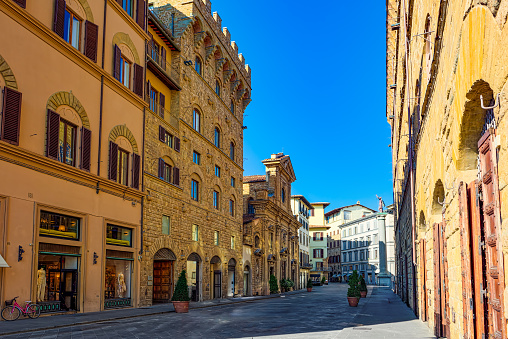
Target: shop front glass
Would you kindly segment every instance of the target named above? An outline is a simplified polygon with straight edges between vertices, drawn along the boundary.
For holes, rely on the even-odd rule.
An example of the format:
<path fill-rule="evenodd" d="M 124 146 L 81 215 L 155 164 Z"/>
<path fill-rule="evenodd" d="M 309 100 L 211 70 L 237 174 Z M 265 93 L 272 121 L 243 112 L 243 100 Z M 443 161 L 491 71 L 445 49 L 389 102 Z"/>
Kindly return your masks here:
<path fill-rule="evenodd" d="M 118 226 L 110 224 L 107 225 L 106 239 L 106 243 L 110 245 L 123 246 L 132 247 L 132 230 L 128 228 Z"/>
<path fill-rule="evenodd" d="M 132 268 L 133 259 L 132 258 L 132 253 L 124 253 L 119 257 L 111 257 L 111 255 L 118 255 L 118 252 L 108 250 L 107 253 L 105 273 L 105 301 L 104 308 L 111 308 L 128 307 L 132 305 L 131 300 L 131 290 Z M 111 252 L 117 252 L 117 253 L 109 253 Z"/>
<path fill-rule="evenodd" d="M 74 217 L 46 211 L 41 211 L 40 222 L 39 234 L 42 236 L 47 236 L 77 240 L 79 239 L 79 235 L 80 219 Z"/>

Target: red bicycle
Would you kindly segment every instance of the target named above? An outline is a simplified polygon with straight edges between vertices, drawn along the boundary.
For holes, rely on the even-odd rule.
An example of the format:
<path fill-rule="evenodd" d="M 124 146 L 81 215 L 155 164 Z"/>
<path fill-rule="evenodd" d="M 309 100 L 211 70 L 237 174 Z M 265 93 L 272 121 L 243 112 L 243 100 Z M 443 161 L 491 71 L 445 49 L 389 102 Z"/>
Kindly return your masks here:
<path fill-rule="evenodd" d="M 9 321 L 13 321 L 18 319 L 22 312 L 23 316 L 27 316 L 33 319 L 38 318 L 41 312 L 40 307 L 34 304 L 30 301 L 26 301 L 25 307 L 23 308 L 18 304 L 16 300 L 19 297 L 15 297 L 13 300 L 5 301 L 6 307 L 2 308 L 1 315 L 2 319 Z"/>

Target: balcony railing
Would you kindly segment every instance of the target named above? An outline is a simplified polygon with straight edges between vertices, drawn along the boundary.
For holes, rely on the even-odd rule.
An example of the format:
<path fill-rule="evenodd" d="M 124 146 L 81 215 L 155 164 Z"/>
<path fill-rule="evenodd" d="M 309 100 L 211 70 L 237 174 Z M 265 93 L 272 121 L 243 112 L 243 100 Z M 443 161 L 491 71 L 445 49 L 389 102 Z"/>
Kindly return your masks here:
<path fill-rule="evenodd" d="M 180 89 L 179 80 L 179 74 L 178 70 L 171 65 L 167 60 L 165 56 L 162 56 L 158 50 L 149 42 L 147 44 L 147 53 L 149 64 L 152 63 L 156 65 L 155 69 L 150 69 L 156 73 L 158 73 L 157 70 L 162 74 L 155 74 L 165 76 L 166 76 L 168 81 L 173 84 L 168 85 L 174 89 Z"/>
<path fill-rule="evenodd" d="M 148 100 L 146 100 L 149 105 L 149 109 L 154 113 L 158 115 L 163 119 L 170 123 L 171 125 L 177 129 L 179 128 L 179 117 L 175 114 L 168 110 L 164 107 L 160 105 L 157 101 L 152 98 L 148 98 Z"/>

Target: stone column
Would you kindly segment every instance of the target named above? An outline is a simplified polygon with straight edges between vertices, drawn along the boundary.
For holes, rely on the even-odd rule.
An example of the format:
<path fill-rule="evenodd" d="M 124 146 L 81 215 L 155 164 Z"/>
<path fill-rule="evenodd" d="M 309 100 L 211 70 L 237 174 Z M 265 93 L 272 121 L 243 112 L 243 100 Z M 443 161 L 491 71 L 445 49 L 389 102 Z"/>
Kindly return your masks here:
<path fill-rule="evenodd" d="M 378 236 L 379 240 L 378 244 L 379 256 L 379 269 L 380 271 L 378 275 L 378 285 L 383 286 L 390 286 L 390 275 L 387 271 L 387 263 L 386 240 L 386 222 L 385 224 L 386 217 L 386 213 L 379 213 L 377 217 L 378 231 Z"/>

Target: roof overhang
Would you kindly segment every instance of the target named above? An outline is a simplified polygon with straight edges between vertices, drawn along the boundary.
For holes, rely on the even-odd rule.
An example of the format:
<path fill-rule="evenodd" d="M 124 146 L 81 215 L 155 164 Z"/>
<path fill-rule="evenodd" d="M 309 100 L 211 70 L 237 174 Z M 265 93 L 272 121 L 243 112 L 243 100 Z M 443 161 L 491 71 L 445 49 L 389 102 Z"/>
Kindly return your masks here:
<path fill-rule="evenodd" d="M 1 255 L 0 256 L 0 268 L 3 267 L 7 268 L 10 267 Z"/>

